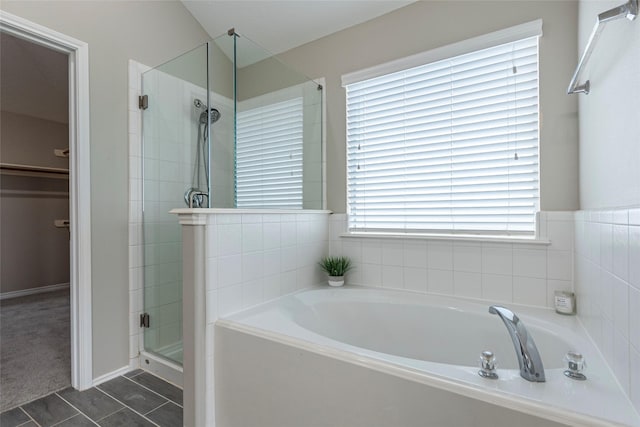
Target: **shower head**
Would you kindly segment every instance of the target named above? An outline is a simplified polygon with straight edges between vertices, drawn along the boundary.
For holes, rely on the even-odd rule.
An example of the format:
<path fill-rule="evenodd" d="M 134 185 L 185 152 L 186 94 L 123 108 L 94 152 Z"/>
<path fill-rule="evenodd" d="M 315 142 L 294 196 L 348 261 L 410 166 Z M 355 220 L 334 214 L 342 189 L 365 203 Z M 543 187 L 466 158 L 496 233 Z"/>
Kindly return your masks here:
<path fill-rule="evenodd" d="M 221 113 L 215 108 L 211 108 L 209 109 L 210 115 L 210 124 L 212 124 L 219 120 L 221 116 Z M 200 115 L 200 116 L 199 120 L 200 124 L 207 124 L 207 110 L 205 109 Z"/>

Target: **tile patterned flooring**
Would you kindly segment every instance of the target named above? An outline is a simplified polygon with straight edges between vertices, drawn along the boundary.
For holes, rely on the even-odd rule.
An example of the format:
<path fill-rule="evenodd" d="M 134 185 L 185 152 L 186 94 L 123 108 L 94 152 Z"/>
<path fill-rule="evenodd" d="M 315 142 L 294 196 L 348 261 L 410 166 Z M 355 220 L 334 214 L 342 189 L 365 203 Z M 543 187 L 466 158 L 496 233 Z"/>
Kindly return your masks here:
<path fill-rule="evenodd" d="M 92 427 L 96 426 L 111 427 L 154 427 L 181 427 L 183 416 L 182 390 L 145 371 L 135 370 L 85 391 L 80 392 L 71 388 L 67 388 L 0 414 L 0 427 Z"/>

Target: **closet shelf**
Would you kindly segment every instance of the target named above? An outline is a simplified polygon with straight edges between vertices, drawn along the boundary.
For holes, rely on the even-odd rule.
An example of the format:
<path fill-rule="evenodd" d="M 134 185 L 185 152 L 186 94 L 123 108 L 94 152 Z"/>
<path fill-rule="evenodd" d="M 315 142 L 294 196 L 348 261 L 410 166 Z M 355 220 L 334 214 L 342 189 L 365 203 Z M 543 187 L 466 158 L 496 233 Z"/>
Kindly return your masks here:
<path fill-rule="evenodd" d="M 0 173 L 7 175 L 25 176 L 36 177 L 53 178 L 62 179 L 68 179 L 69 173 L 69 169 L 37 166 L 5 163 L 0 163 Z"/>

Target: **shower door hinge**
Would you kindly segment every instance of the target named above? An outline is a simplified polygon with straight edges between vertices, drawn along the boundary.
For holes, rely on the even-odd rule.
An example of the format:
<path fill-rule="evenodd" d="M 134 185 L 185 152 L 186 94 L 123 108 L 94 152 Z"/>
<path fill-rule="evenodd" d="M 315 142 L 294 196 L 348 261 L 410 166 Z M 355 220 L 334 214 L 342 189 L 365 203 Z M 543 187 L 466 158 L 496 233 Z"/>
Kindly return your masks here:
<path fill-rule="evenodd" d="M 140 327 L 149 328 L 150 324 L 150 317 L 148 313 L 143 313 L 141 314 L 140 315 Z"/>
<path fill-rule="evenodd" d="M 146 110 L 148 107 L 148 95 L 141 95 L 143 96 L 139 96 L 139 109 L 141 109 Z"/>

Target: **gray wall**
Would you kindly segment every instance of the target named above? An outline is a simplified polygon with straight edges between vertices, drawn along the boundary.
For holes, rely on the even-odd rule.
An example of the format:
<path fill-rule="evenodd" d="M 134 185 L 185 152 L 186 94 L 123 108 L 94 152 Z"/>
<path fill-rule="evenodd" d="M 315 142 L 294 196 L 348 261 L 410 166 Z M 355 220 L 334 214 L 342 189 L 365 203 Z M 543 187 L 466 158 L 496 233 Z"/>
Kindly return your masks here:
<path fill-rule="evenodd" d="M 338 212 L 345 212 L 346 196 L 345 93 L 340 80 L 340 75 L 536 19 L 542 18 L 544 35 L 540 40 L 541 170 L 541 209 L 546 210 L 573 210 L 578 208 L 578 170 L 577 99 L 566 95 L 566 88 L 576 63 L 577 41 L 577 1 L 419 1 L 399 10 L 283 53 L 281 59 L 312 78 L 323 77 L 327 78 L 327 184 L 328 208 Z"/>
<path fill-rule="evenodd" d="M 582 80 L 590 79 L 592 89 L 589 95 L 578 95 L 580 112 L 580 197 L 581 209 L 597 209 L 640 205 L 640 24 L 636 21 L 630 22 L 625 19 L 607 24 L 593 51 Z M 620 1 L 582 1 L 580 3 L 579 28 L 580 53 L 583 51 L 598 14 L 619 5 Z"/>
<path fill-rule="evenodd" d="M 0 233 L 1 237 L 0 293 L 18 291 L 69 282 L 69 236 L 67 230 L 54 227 L 54 219 L 69 219 L 68 179 L 2 175 L 0 179 Z M 62 168 L 68 168 L 68 159 L 54 156 L 53 150 L 66 148 L 68 144 L 68 124 L 2 111 L 0 115 L 0 161 L 5 163 Z M 11 59 L 3 56 L 2 61 Z"/>
<path fill-rule="evenodd" d="M 93 375 L 97 377 L 128 364 L 129 330 L 128 250 L 128 59 L 154 66 L 164 62 L 208 40 L 208 36 L 186 9 L 177 1 L 144 2 L 130 1 L 117 2 L 105 1 L 92 2 L 56 1 L 37 2 L 3 1 L 0 6 L 3 10 L 66 34 L 88 43 L 90 64 L 91 176 L 93 339 Z"/>

